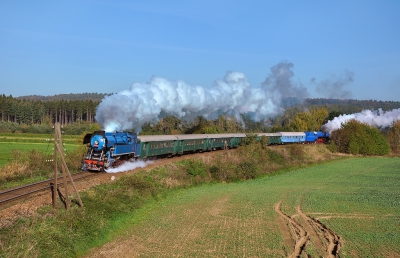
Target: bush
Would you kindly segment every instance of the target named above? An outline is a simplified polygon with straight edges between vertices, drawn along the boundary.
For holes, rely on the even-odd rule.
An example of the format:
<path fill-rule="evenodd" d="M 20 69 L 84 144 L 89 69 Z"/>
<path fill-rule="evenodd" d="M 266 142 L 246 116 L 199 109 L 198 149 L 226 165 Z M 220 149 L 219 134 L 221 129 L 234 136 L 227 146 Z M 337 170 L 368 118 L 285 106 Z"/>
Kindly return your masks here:
<path fill-rule="evenodd" d="M 393 154 L 400 154 L 400 121 L 395 122 L 391 127 L 386 130 L 385 135 L 388 142 L 390 146 L 390 148 Z"/>
<path fill-rule="evenodd" d="M 210 173 L 211 174 L 213 179 L 220 182 L 233 182 L 238 180 L 238 177 L 235 164 L 232 162 L 227 162 L 226 159 L 219 155 L 209 169 Z"/>
<path fill-rule="evenodd" d="M 249 145 L 257 141 L 257 135 L 255 134 L 246 134 L 246 137 L 241 139 L 241 145 L 245 146 L 248 145 Z"/>
<path fill-rule="evenodd" d="M 333 153 L 338 152 L 338 146 L 331 141 L 327 146 L 328 150 L 332 152 Z"/>
<path fill-rule="evenodd" d="M 138 174 L 134 174 L 129 176 L 123 176 L 119 181 L 118 179 L 118 183 L 121 189 L 127 189 L 130 191 L 134 190 L 139 192 L 140 196 L 151 196 L 153 197 L 157 195 L 157 187 L 155 182 L 152 177 L 148 175 Z"/>
<path fill-rule="evenodd" d="M 86 132 L 92 132 L 100 130 L 100 126 L 96 123 L 82 122 L 75 122 L 75 123 L 63 125 L 62 131 L 66 134 L 69 135 L 80 135 L 85 133 Z"/>
<path fill-rule="evenodd" d="M 243 180 L 253 179 L 259 176 L 259 168 L 257 165 L 257 163 L 249 161 L 244 161 L 238 165 L 236 169 L 237 177 L 238 179 Z"/>
<path fill-rule="evenodd" d="M 38 124 L 29 124 L 31 125 L 24 124 L 20 124 L 12 122 L 0 122 L 0 133 L 14 133 L 18 132 L 23 133 L 48 134 L 52 133 L 54 130 L 51 124 L 46 123 Z M 100 126 L 96 123 L 82 122 L 76 122 L 74 123 L 62 125 L 62 130 L 64 134 L 71 135 L 79 135 L 85 132 L 91 132 L 100 130 Z"/>
<path fill-rule="evenodd" d="M 388 154 L 390 150 L 389 145 L 381 132 L 376 128 L 359 122 L 355 120 L 352 120 L 342 125 L 342 128 L 332 132 L 331 138 L 331 142 L 336 145 L 338 151 L 340 152 L 352 154 L 373 155 L 384 155 Z"/>
<path fill-rule="evenodd" d="M 299 159 L 299 160 L 303 159 L 305 155 L 304 154 L 304 150 L 303 146 L 302 146 L 298 144 L 293 144 L 289 146 L 289 152 L 291 157 L 295 159 Z"/>
<path fill-rule="evenodd" d="M 285 163 L 285 158 L 280 154 L 272 150 L 268 149 L 267 148 L 267 153 L 266 153 L 269 158 L 271 162 L 282 165 Z"/>
<path fill-rule="evenodd" d="M 182 165 L 186 168 L 186 172 L 191 176 L 197 176 L 206 177 L 207 175 L 207 167 L 201 159 L 195 159 L 197 160 L 192 159 L 188 159 L 181 162 Z"/>
<path fill-rule="evenodd" d="M 5 133 L 13 133 L 17 131 L 19 126 L 17 123 L 11 122 L 0 122 L 0 132 Z"/>
<path fill-rule="evenodd" d="M 269 143 L 268 140 L 268 138 L 267 137 L 263 135 L 264 136 L 261 136 L 260 140 L 260 144 L 262 149 L 265 149 Z"/>

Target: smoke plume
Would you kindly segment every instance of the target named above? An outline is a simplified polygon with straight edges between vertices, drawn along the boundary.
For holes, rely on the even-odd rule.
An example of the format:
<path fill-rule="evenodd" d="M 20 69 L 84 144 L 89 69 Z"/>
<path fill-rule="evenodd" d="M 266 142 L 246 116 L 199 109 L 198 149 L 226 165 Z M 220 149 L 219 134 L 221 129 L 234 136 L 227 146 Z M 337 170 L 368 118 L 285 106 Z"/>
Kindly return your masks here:
<path fill-rule="evenodd" d="M 271 68 L 271 73 L 261 87 L 255 88 L 251 87 L 245 74 L 240 72 L 227 72 L 223 79 L 216 80 L 210 88 L 190 85 L 182 81 L 170 81 L 164 78 L 154 77 L 147 83 L 133 83 L 130 89 L 104 98 L 97 108 L 95 120 L 107 131 L 135 129 L 138 133 L 144 122 L 155 121 L 165 116 L 170 115 L 189 120 L 201 115 L 207 118 L 213 118 L 223 113 L 231 114 L 240 119 L 239 114 L 245 114 L 258 121 L 280 113 L 284 110 L 280 105 L 282 98 L 289 96 L 304 97 L 308 95 L 306 89 L 295 85 L 291 82 L 293 63 L 282 62 Z"/>
<path fill-rule="evenodd" d="M 291 81 L 293 76 L 294 78 L 294 74 L 292 70 L 294 64 L 289 62 L 285 61 L 279 63 L 271 68 L 271 73 L 269 77 L 267 77 L 263 84 L 263 88 L 274 98 L 281 100 L 284 98 L 289 98 L 294 97 L 303 100 L 310 95 L 307 90 L 302 84 L 297 85 Z"/>
<path fill-rule="evenodd" d="M 391 111 L 382 111 L 382 108 L 374 111 L 370 110 L 365 110 L 359 113 L 352 114 L 348 115 L 340 115 L 339 117 L 335 117 L 334 119 L 329 121 L 323 126 L 323 130 L 329 133 L 335 130 L 340 129 L 343 124 L 350 120 L 354 119 L 362 123 L 363 123 L 380 128 L 390 127 L 395 121 L 400 120 L 400 109 L 395 109 Z"/>
<path fill-rule="evenodd" d="M 344 74 L 339 76 L 334 76 L 330 79 L 326 79 L 319 82 L 317 82 L 315 78 L 312 78 L 311 81 L 312 83 L 316 84 L 316 92 L 320 93 L 323 97 L 329 98 L 342 99 L 348 99 L 352 97 L 353 95 L 351 91 L 345 89 L 346 86 L 353 82 L 354 73 L 350 71 L 346 70 Z"/>

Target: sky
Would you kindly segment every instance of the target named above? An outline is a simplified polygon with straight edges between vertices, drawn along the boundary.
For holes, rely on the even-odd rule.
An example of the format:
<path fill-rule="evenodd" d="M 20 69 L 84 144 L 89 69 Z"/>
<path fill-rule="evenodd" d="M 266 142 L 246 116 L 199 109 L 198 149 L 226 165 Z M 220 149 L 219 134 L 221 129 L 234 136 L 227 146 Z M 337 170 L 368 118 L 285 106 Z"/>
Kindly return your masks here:
<path fill-rule="evenodd" d="M 296 86 L 307 89 L 310 98 L 335 98 L 367 100 L 400 101 L 400 0 L 294 1 L 210 0 L 128 1 L 86 0 L 74 1 L 14 1 L 1 0 L 0 5 L 0 94 L 13 96 L 40 95 L 46 96 L 73 93 L 117 93 L 130 88 L 132 84 L 149 82 L 154 76 L 164 78 L 170 81 L 183 81 L 189 85 L 213 87 L 214 81 L 223 79 L 228 72 L 239 72 L 245 75 L 251 87 L 260 87 L 280 64 L 285 64 L 293 73 L 289 79 Z"/>

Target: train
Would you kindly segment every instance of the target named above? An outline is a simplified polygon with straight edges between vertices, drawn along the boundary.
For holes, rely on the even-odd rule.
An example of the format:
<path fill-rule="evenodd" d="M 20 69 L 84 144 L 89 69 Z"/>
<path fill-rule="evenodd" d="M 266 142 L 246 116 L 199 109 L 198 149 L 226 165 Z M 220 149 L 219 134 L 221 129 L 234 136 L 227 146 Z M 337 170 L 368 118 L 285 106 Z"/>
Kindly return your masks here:
<path fill-rule="evenodd" d="M 188 153 L 210 151 L 221 149 L 237 148 L 241 142 L 247 135 L 243 133 L 217 134 L 166 135 L 137 135 L 136 133 L 121 131 L 108 132 L 104 131 L 96 131 L 92 133 L 86 134 L 83 140 L 83 144 L 87 144 L 87 154 L 83 161 L 83 170 L 94 171 L 104 171 L 108 169 L 117 167 L 126 161 L 143 160 L 160 157 L 171 157 Z M 267 144 L 271 145 L 297 143 L 321 143 L 329 141 L 329 134 L 320 131 L 316 132 L 288 132 L 266 133 L 259 133 L 255 134 L 258 141 L 263 136 L 267 138 Z"/>

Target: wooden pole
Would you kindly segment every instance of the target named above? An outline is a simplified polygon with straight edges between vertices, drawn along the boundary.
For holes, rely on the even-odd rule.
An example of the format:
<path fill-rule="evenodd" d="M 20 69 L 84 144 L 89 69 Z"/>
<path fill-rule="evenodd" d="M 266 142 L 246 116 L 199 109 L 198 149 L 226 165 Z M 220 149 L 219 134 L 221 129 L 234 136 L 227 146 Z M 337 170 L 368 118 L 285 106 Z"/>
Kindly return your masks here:
<path fill-rule="evenodd" d="M 57 152 L 55 147 L 54 149 L 54 158 L 53 156 L 54 162 L 54 180 L 52 190 L 53 190 L 52 195 L 52 201 L 53 207 L 55 210 L 56 206 L 56 198 L 58 190 L 58 184 L 57 179 L 58 175 L 57 158 Z M 56 146 L 56 140 L 54 140 L 55 144 L 54 146 Z"/>
<path fill-rule="evenodd" d="M 69 177 L 71 183 L 75 191 L 75 192 L 77 195 L 78 200 L 81 207 L 83 206 L 83 204 L 80 197 L 79 193 L 75 185 L 71 175 L 64 158 L 62 156 L 61 160 L 63 165 L 63 167 L 66 172 L 66 173 Z M 57 147 L 60 152 L 60 149 L 58 145 Z"/>
<path fill-rule="evenodd" d="M 61 134 L 60 124 L 57 122 L 55 125 L 55 141 L 54 139 L 55 145 L 55 155 L 54 153 L 55 159 L 55 170 L 54 175 L 55 177 L 54 182 L 53 203 L 53 207 L 55 207 L 55 194 L 57 191 L 57 162 L 57 151 L 60 155 L 60 158 L 62 163 L 61 165 L 63 173 L 63 177 L 65 193 L 65 199 L 66 209 L 68 210 L 70 207 L 70 203 L 68 195 L 68 183 L 67 176 L 68 176 L 77 196 L 79 203 L 80 206 L 83 207 L 83 204 L 80 197 L 79 193 L 76 188 L 69 170 L 64 158 L 63 148 L 63 144 Z"/>
<path fill-rule="evenodd" d="M 64 157 L 62 149 L 62 140 L 61 133 L 60 124 L 58 121 L 55 125 L 56 136 L 55 141 L 55 151 L 57 150 L 60 156 L 60 158 L 62 161 Z M 62 169 L 64 185 L 65 195 L 65 199 L 66 209 L 68 210 L 70 207 L 69 195 L 68 190 L 68 184 L 66 170 L 62 163 L 61 165 L 61 169 Z M 61 151 L 60 149 L 58 144 L 61 144 Z M 57 144 L 57 139 L 60 142 L 58 143 Z"/>

